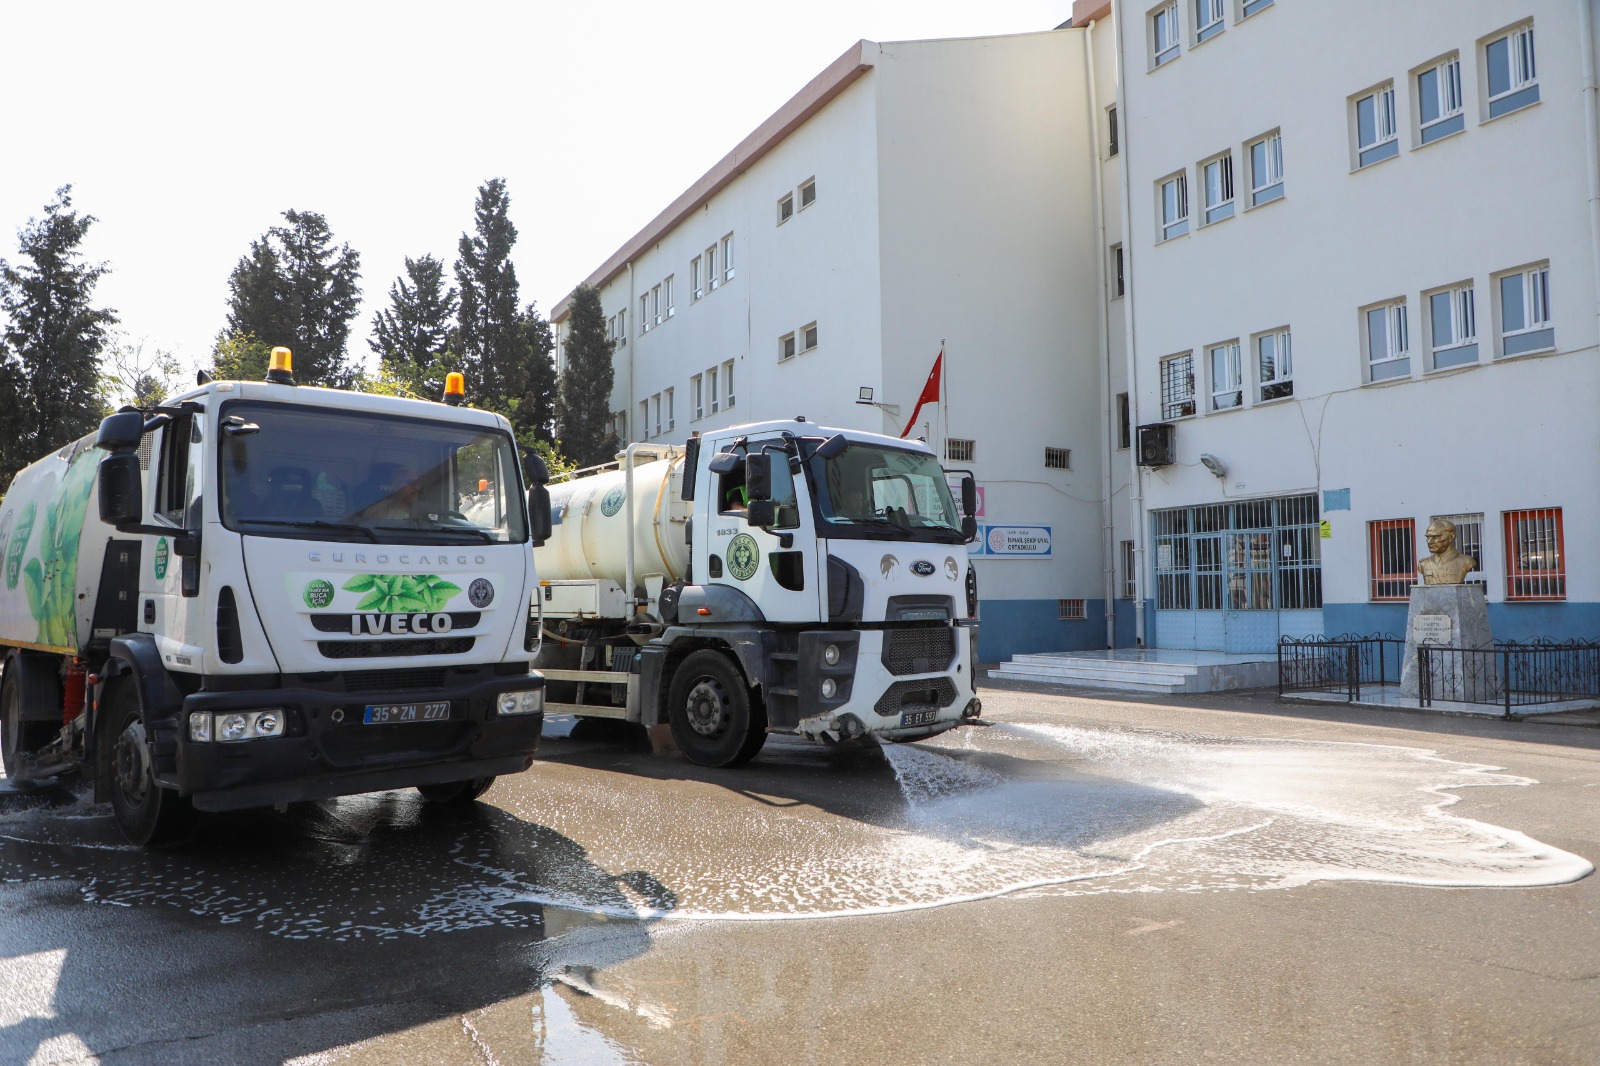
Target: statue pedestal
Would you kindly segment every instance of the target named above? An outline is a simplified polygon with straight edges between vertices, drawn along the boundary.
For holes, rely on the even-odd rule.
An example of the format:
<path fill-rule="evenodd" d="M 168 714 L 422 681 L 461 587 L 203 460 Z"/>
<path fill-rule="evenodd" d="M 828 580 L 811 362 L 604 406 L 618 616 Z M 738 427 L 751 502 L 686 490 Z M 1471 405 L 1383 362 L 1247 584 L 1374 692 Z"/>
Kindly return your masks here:
<path fill-rule="evenodd" d="M 1425 642 L 1461 649 L 1489 648 L 1493 645 L 1484 590 L 1478 585 L 1416 585 L 1411 588 L 1401 672 L 1401 695 L 1414 698 L 1420 696 L 1416 646 Z M 1456 693 L 1471 693 L 1477 698 L 1497 699 L 1501 693 L 1498 663 L 1494 656 L 1444 654 L 1431 657 L 1433 672 L 1430 698 L 1449 699 Z"/>

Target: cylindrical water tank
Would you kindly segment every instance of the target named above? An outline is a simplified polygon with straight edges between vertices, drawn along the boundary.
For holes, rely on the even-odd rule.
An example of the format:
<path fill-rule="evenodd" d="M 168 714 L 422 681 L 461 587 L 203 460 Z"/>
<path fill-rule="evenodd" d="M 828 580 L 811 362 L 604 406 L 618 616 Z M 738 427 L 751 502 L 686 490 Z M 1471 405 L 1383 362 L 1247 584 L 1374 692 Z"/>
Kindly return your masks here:
<path fill-rule="evenodd" d="M 628 470 L 620 468 L 549 485 L 554 523 L 551 538 L 535 552 L 536 573 L 543 580 L 605 578 L 623 585 L 627 569 Z M 682 455 L 635 465 L 632 469 L 634 574 L 636 582 L 647 575 L 660 574 L 673 582 L 686 574 L 689 555 L 684 532 L 691 505 L 681 499 Z"/>

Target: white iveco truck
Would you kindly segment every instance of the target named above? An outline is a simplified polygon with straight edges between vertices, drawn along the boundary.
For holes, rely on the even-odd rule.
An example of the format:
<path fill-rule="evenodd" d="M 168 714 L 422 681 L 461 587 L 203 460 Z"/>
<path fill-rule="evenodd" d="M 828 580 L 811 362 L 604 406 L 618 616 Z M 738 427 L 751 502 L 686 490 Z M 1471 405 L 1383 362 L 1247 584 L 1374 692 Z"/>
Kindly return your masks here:
<path fill-rule="evenodd" d="M 532 668 L 536 639 L 527 610 L 534 587 L 530 544 L 549 527 L 542 461 L 529 462 L 536 485 L 524 495 L 515 441 L 503 417 L 459 406 L 294 386 L 286 349 L 277 349 L 267 382 L 208 381 L 152 410 L 126 409 L 105 419 L 98 431 L 20 471 L 0 506 L 0 652 L 0 747 L 7 776 L 22 784 L 82 768 L 134 843 L 158 843 L 187 836 L 195 809 L 217 811 L 413 786 L 431 801 L 458 802 L 479 796 L 494 776 L 527 769 L 537 749 L 542 722 L 543 680 Z"/>
<path fill-rule="evenodd" d="M 944 472 L 927 445 L 870 433 L 832 431 L 798 418 L 736 427 L 689 440 L 684 448 L 630 444 L 617 467 L 551 485 L 553 534 L 535 553 L 540 579 L 538 610 L 547 635 L 538 663 L 547 680 L 548 712 L 670 725 L 674 740 L 690 759 L 706 765 L 733 765 L 752 758 L 772 732 L 829 742 L 917 739 L 942 732 L 981 714 L 973 677 L 977 637 L 977 586 L 965 546 L 974 534 L 972 477 L 960 479 L 964 507 L 958 512 Z"/>

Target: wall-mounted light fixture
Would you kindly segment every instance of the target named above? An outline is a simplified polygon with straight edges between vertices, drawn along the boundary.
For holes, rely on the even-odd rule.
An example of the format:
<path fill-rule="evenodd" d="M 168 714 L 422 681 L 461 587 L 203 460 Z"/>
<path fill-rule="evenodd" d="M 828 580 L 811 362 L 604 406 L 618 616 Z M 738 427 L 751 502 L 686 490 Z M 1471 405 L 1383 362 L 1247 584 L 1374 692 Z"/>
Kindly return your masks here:
<path fill-rule="evenodd" d="M 898 416 L 899 406 L 894 404 L 882 403 L 874 400 L 874 389 L 870 386 L 861 386 L 858 390 L 857 404 L 874 406 L 894 416 Z"/>
<path fill-rule="evenodd" d="M 1201 453 L 1200 460 L 1207 470 L 1220 479 L 1226 478 L 1228 471 L 1226 464 L 1214 455 L 1207 453 Z"/>

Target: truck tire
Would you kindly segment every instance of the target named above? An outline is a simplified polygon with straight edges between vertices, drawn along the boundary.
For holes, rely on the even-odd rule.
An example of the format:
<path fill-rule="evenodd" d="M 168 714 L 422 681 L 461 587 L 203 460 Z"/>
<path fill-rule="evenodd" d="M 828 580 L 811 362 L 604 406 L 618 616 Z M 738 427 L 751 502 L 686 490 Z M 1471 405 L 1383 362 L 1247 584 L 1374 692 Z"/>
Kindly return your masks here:
<path fill-rule="evenodd" d="M 495 780 L 495 776 L 486 776 L 465 781 L 415 786 L 427 803 L 438 805 L 457 805 L 464 806 L 475 801 L 488 790 Z"/>
<path fill-rule="evenodd" d="M 111 804 L 118 826 L 131 843 L 152 847 L 181 842 L 192 836 L 196 821 L 196 812 L 191 802 L 174 791 L 160 787 L 155 780 L 150 741 L 137 690 L 132 684 L 122 683 L 113 690 L 103 722 L 103 741 L 108 747 Z"/>
<path fill-rule="evenodd" d="M 54 677 L 46 675 L 44 667 L 36 658 L 13 652 L 6 660 L 3 677 L 0 681 L 0 762 L 8 779 L 14 777 L 22 754 L 36 752 L 50 743 L 60 728 L 59 722 L 23 720 L 23 704 L 46 699 L 53 693 L 56 707 L 60 704 L 59 688 Z"/>
<path fill-rule="evenodd" d="M 739 765 L 754 757 L 766 741 L 766 717 L 763 709 L 751 700 L 751 692 L 738 668 L 724 653 L 703 649 L 686 657 L 674 671 L 669 692 L 669 720 L 673 736 L 680 750 L 695 764 L 720 767 Z"/>

